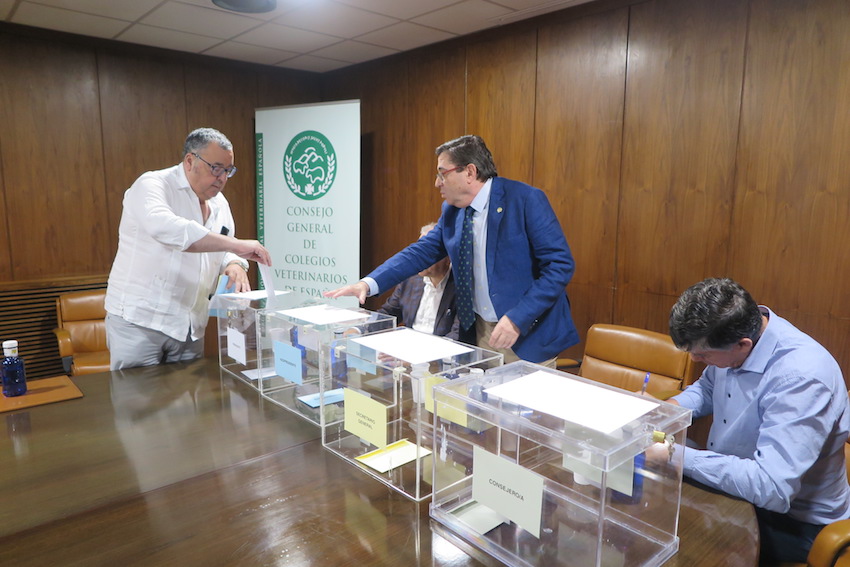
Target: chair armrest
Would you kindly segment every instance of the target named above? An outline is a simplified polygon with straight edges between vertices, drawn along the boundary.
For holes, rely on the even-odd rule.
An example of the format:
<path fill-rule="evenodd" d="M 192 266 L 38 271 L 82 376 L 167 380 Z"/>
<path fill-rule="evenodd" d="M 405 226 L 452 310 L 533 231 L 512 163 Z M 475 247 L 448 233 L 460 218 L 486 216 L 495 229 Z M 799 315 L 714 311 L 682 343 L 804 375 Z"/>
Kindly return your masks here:
<path fill-rule="evenodd" d="M 808 555 L 808 565 L 811 567 L 832 567 L 837 559 L 846 551 L 850 545 L 850 520 L 838 520 L 824 527 L 822 531 L 816 537 Z"/>
<path fill-rule="evenodd" d="M 73 355 L 73 348 L 70 333 L 66 329 L 60 328 L 55 328 L 52 332 L 56 335 L 58 342 L 60 356 L 65 357 Z"/>
<path fill-rule="evenodd" d="M 581 361 L 576 359 L 560 357 L 556 359 L 556 369 L 576 368 L 580 367 Z"/>

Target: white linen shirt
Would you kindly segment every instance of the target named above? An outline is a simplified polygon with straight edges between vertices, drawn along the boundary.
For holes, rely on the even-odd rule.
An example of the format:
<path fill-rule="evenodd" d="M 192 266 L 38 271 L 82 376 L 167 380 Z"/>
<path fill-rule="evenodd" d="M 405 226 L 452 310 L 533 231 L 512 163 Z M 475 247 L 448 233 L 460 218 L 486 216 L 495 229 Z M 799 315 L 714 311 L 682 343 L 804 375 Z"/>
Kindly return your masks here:
<path fill-rule="evenodd" d="M 186 249 L 211 232 L 222 233 L 222 227 L 230 237 L 235 235 L 235 226 L 227 200 L 221 193 L 207 201 L 210 212 L 207 222 L 203 222 L 199 199 L 190 186 L 181 162 L 171 168 L 143 173 L 125 193 L 119 231 L 118 249 L 109 277 L 105 302 L 106 311 L 136 325 L 162 332 L 175 340 L 184 341 L 190 335 L 195 341 L 203 337 L 209 315 L 209 296 L 215 289 L 217 277 L 229 262 L 242 260 L 234 254 L 222 252 L 186 253 Z"/>

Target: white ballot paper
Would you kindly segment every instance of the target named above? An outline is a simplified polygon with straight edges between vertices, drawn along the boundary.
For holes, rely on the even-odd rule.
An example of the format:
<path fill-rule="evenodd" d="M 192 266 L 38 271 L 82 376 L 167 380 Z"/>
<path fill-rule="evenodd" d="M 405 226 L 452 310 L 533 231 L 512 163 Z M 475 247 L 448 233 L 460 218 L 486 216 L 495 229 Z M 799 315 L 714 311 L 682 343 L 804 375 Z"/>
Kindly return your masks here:
<path fill-rule="evenodd" d="M 656 408 L 658 403 L 588 384 L 575 380 L 542 371 L 537 371 L 503 384 L 485 389 L 488 396 L 499 398 L 506 402 L 527 407 L 603 433 L 609 434 Z"/>
<path fill-rule="evenodd" d="M 267 308 L 274 308 L 276 293 L 274 290 L 274 284 L 271 272 L 271 267 L 262 263 L 258 263 L 260 279 L 262 286 L 267 292 Z"/>
<path fill-rule="evenodd" d="M 271 297 L 272 290 L 253 290 L 246 292 L 221 294 L 222 297 L 229 297 L 250 300 L 256 300 Z M 287 290 L 282 291 L 274 291 L 274 296 L 284 295 L 291 292 Z"/>
<path fill-rule="evenodd" d="M 318 305 L 285 310 L 279 312 L 284 315 L 296 318 L 316 325 L 330 324 L 348 321 L 363 320 L 370 318 L 370 314 L 323 304 Z"/>
<path fill-rule="evenodd" d="M 471 348 L 444 338 L 403 328 L 395 331 L 380 333 L 352 340 L 366 347 L 412 364 L 428 362 L 472 352 Z"/>
<path fill-rule="evenodd" d="M 272 377 L 277 375 L 274 368 L 257 368 L 255 369 L 247 369 L 242 371 L 243 375 L 252 380 L 258 380 L 261 378 L 267 378 Z"/>

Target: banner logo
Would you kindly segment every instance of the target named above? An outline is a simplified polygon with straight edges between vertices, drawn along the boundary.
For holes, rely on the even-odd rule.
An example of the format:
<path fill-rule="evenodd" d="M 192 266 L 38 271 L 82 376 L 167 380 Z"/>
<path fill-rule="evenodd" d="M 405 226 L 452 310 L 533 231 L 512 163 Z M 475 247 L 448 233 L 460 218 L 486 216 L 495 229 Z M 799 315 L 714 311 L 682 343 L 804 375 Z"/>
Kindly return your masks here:
<path fill-rule="evenodd" d="M 292 193 L 303 200 L 315 200 L 324 196 L 333 184 L 336 174 L 336 155 L 333 147 L 329 140 L 322 134 L 316 131 L 305 131 L 294 136 L 287 147 L 284 157 L 283 170 L 287 185 Z"/>

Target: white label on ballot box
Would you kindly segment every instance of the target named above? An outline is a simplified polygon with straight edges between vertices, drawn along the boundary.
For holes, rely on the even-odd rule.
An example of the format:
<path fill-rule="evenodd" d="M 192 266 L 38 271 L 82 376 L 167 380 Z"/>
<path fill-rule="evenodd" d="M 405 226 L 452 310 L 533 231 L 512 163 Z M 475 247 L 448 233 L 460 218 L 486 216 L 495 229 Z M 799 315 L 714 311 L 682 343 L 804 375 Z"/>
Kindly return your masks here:
<path fill-rule="evenodd" d="M 540 537 L 544 480 L 541 476 L 504 458 L 493 454 L 476 445 L 473 449 L 473 478 L 472 495 L 474 500 L 490 508 L 494 511 L 506 517 L 536 537 Z"/>
<path fill-rule="evenodd" d="M 227 355 L 243 365 L 247 365 L 246 344 L 245 335 L 239 331 L 231 327 L 227 327 Z"/>

